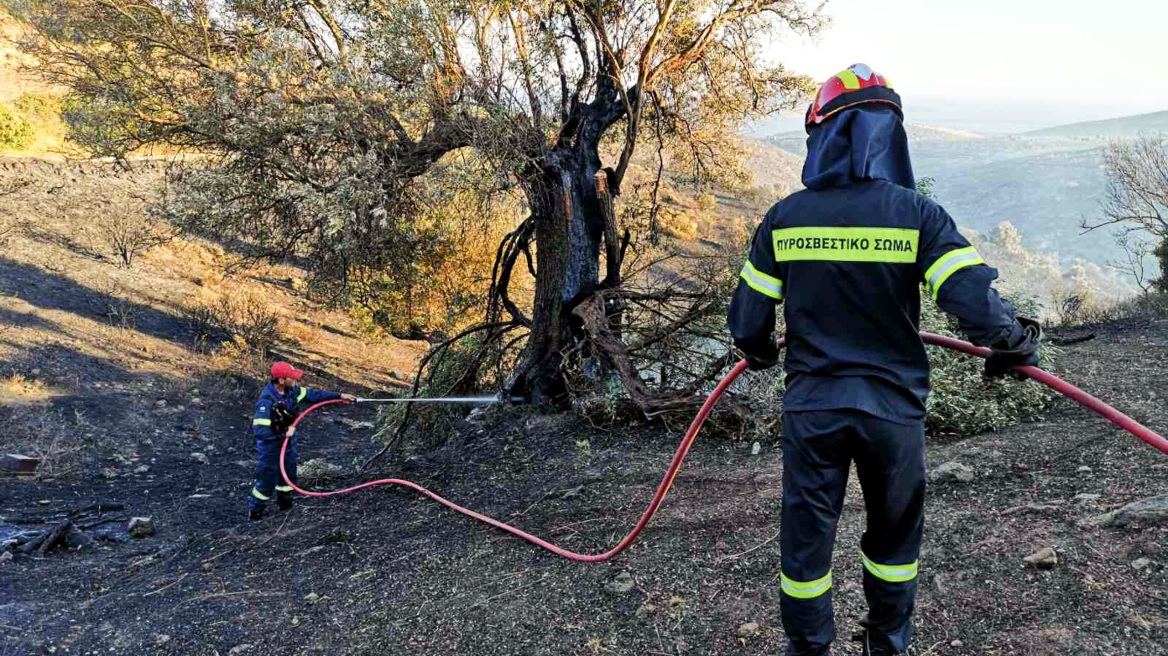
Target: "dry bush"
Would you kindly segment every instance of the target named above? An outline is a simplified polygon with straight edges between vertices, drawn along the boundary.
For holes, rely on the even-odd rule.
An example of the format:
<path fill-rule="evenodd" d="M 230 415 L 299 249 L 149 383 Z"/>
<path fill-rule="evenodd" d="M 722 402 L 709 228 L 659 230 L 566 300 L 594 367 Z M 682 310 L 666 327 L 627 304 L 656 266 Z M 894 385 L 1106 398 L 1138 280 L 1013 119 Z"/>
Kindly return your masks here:
<path fill-rule="evenodd" d="M 673 207 L 662 207 L 659 214 L 659 228 L 662 234 L 679 240 L 688 241 L 696 239 L 698 235 L 699 221 L 692 211 Z"/>
<path fill-rule="evenodd" d="M 114 287 L 104 287 L 97 290 L 102 297 L 103 312 L 110 325 L 125 330 L 133 330 L 137 320 L 139 311 L 138 306 L 124 295 L 124 290 L 120 290 Z"/>
<path fill-rule="evenodd" d="M 184 307 L 183 311 L 198 341 L 205 342 L 221 336 L 231 338 L 222 345 L 226 355 L 245 353 L 253 353 L 261 358 L 265 357 L 270 349 L 280 338 L 280 314 L 260 293 L 238 293 L 223 296 L 212 302 L 195 302 Z"/>
<path fill-rule="evenodd" d="M 78 436 L 77 427 L 69 422 L 62 413 L 43 406 L 11 406 L 0 409 L 0 450 L 29 456 L 39 459 L 36 476 L 39 480 L 68 478 L 81 473 L 84 444 Z"/>
<path fill-rule="evenodd" d="M 1063 299 L 1058 308 L 1058 320 L 1055 325 L 1061 328 L 1078 328 L 1118 323 L 1148 323 L 1168 319 L 1168 294 L 1148 293 L 1126 299 L 1104 303 L 1086 304 L 1078 296 L 1070 295 Z"/>
<path fill-rule="evenodd" d="M 143 215 L 135 212 L 119 212 L 97 223 L 96 231 L 99 238 L 120 266 L 129 268 L 137 258 L 151 248 L 170 241 L 175 236 L 172 232 L 156 224 Z"/>

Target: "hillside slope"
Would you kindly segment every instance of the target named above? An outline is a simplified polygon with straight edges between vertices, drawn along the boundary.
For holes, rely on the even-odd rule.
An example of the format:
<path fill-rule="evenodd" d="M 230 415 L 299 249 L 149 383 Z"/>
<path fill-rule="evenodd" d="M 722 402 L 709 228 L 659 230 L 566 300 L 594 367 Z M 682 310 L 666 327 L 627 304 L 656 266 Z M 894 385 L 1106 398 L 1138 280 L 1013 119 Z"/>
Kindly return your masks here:
<path fill-rule="evenodd" d="M 154 353 L 149 359 L 127 348 L 103 355 L 76 353 L 111 338 L 88 305 L 95 299 L 71 257 L 53 250 L 64 266 L 23 254 L 2 267 L 6 349 L 55 359 L 35 375 L 26 363 L 19 371 L 61 391 L 46 403 L 104 454 L 77 476 L 48 480 L 6 480 L 0 490 L 0 531 L 36 527 L 98 503 L 123 505 L 112 517 L 151 515 L 158 527 L 155 536 L 126 543 L 102 542 L 73 551 L 0 562 L 0 653 L 26 654 L 516 654 L 774 654 L 781 649 L 776 578 L 782 462 L 775 444 L 751 457 L 749 443 L 700 439 L 667 502 L 639 543 L 610 564 L 584 565 L 564 561 L 400 490 L 374 490 L 335 499 L 301 501 L 297 508 L 252 525 L 243 518 L 252 450 L 244 433 L 250 399 L 247 379 L 200 376 L 193 368 L 162 376 L 150 362 L 189 356 L 165 334 L 170 315 L 144 310 L 134 338 Z M 969 483 L 935 481 L 930 487 L 917 628 L 920 651 L 936 655 L 1168 654 L 1168 522 L 1145 521 L 1121 527 L 1084 528 L 1078 522 L 1142 498 L 1168 494 L 1168 459 L 1078 407 L 1058 400 L 1039 421 L 968 439 L 932 439 L 927 450 L 930 465 L 959 460 L 975 472 Z M 506 408 L 459 420 L 447 445 L 435 452 L 416 452 L 381 472 L 416 480 L 444 495 L 577 550 L 597 552 L 622 536 L 644 507 L 676 445 L 680 429 L 628 420 L 594 427 L 574 415 L 547 416 Z M 1099 327 L 1098 339 L 1066 348 L 1061 372 L 1160 432 L 1167 432 L 1168 319 L 1147 324 Z M 858 653 L 845 639 L 863 609 L 858 543 L 863 527 L 862 503 L 854 480 L 846 503 L 835 564 L 842 653 Z M 307 425 L 301 460 L 323 456 L 343 464 L 369 447 L 358 406 L 316 416 Z M 1050 571 L 1027 568 L 1022 558 L 1044 547 L 1054 547 L 1060 563 Z M 36 398 L 0 406 L 6 438 Z M 60 332 L 60 341 L 43 350 L 27 342 L 30 331 Z M 62 329 L 71 314 L 86 325 Z"/>
<path fill-rule="evenodd" d="M 1076 123 L 1048 128 L 1027 133 L 1031 136 L 1052 136 L 1086 138 L 1129 138 L 1144 134 L 1153 134 L 1168 131 L 1168 111 L 1159 111 L 1145 114 Z"/>

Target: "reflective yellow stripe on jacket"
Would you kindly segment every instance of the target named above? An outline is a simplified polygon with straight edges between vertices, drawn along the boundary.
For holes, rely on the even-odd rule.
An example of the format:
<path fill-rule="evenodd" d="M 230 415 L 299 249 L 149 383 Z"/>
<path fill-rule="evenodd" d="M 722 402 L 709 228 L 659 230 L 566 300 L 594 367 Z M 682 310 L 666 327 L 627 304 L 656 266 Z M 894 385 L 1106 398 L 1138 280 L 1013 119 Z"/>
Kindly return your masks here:
<path fill-rule="evenodd" d="M 973 246 L 957 249 L 947 253 L 938 259 L 927 271 L 924 277 L 927 291 L 933 300 L 937 299 L 940 288 L 952 275 L 961 269 L 985 263 Z"/>

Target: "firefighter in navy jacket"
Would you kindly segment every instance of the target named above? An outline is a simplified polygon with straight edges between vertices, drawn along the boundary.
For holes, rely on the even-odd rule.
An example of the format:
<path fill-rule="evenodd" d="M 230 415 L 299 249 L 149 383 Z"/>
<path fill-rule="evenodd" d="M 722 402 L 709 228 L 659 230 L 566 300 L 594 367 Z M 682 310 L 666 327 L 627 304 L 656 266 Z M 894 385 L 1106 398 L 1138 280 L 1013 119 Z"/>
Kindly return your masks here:
<path fill-rule="evenodd" d="M 254 408 L 252 428 L 256 441 L 257 459 L 254 484 L 249 496 L 249 518 L 256 521 L 262 517 L 271 498 L 275 494 L 280 510 L 292 507 L 292 488 L 282 483 L 279 460 L 283 438 L 286 434 L 291 438 L 285 454 L 285 468 L 290 479 L 295 482 L 297 475 L 298 438 L 291 424 L 298 413 L 311 404 L 339 398 L 351 402 L 357 399 L 351 395 L 322 391 L 300 386 L 298 382 L 304 374 L 286 362 L 277 362 L 272 366 L 270 380 L 263 390 Z"/>
<path fill-rule="evenodd" d="M 861 547 L 868 615 L 863 623 L 866 654 L 895 654 L 907 651 L 912 635 L 911 619 L 916 597 L 925 487 L 924 428 L 930 369 L 919 333 L 920 286 L 940 308 L 954 316 L 972 342 L 995 350 L 985 367 L 989 376 L 1005 375 L 1013 366 L 1038 364 L 1039 325 L 1016 314 L 991 286 L 998 273 L 984 262 L 941 207 L 915 190 L 900 99 L 883 77 L 859 63 L 827 80 L 807 113 L 808 153 L 803 172 L 805 189 L 784 199 L 769 210 L 755 235 L 727 316 L 731 333 L 754 371 L 778 364 L 774 332 L 776 304 L 783 303 L 787 342 L 782 430 L 783 469 L 780 605 L 790 655 L 826 655 L 834 635 L 831 558 L 850 465 L 854 461 L 864 495 L 867 519 Z"/>

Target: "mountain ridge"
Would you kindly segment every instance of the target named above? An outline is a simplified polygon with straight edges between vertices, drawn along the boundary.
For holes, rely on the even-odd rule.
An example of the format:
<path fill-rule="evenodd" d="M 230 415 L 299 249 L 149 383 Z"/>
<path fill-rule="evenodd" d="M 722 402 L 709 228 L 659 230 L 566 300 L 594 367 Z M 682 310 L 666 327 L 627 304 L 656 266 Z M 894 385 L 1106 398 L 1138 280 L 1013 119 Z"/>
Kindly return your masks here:
<path fill-rule="evenodd" d="M 1098 137 L 1119 138 L 1129 138 L 1152 132 L 1168 132 L 1168 110 L 1090 121 L 1073 123 L 1022 133 L 1026 136 Z"/>

